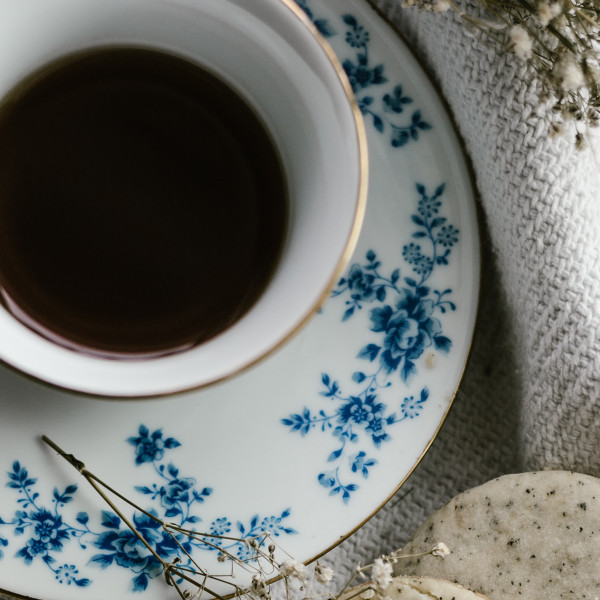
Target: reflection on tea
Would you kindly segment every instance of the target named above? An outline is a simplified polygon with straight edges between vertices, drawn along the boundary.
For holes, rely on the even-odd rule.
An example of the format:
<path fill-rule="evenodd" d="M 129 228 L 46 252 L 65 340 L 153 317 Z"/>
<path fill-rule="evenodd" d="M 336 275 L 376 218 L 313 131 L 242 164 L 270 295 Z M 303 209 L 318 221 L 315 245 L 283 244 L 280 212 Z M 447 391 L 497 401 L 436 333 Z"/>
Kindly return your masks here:
<path fill-rule="evenodd" d="M 247 312 L 268 284 L 280 256 L 288 216 L 286 184 L 278 153 L 260 120 L 241 97 L 209 72 L 183 59 L 149 49 L 124 47 L 96 50 L 69 56 L 42 69 L 13 90 L 0 107 L 0 283 L 4 304 L 27 326 L 68 347 L 115 357 L 166 353 L 201 343 L 220 333 Z"/>

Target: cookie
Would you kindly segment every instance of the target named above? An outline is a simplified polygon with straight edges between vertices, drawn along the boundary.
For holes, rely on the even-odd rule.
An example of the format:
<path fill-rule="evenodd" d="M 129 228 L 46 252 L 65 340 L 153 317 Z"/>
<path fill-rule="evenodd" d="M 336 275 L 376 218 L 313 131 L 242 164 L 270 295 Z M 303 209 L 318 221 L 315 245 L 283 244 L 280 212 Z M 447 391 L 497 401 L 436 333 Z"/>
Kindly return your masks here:
<path fill-rule="evenodd" d="M 426 552 L 437 542 L 444 542 L 452 552 L 445 560 L 429 556 L 399 561 L 395 566 L 395 573 L 406 575 L 431 575 L 451 580 L 496 600 L 526 599 L 531 600 L 561 599 L 596 600 L 600 597 L 600 479 L 564 471 L 544 471 L 503 476 L 459 495 L 433 514 L 416 532 L 411 540 L 400 552 L 407 554 Z"/>
<path fill-rule="evenodd" d="M 428 577 L 394 577 L 389 585 L 385 588 L 384 593 L 374 594 L 369 590 L 373 589 L 369 583 L 350 590 L 344 595 L 343 600 L 368 600 L 370 596 L 375 600 L 383 595 L 386 600 L 489 600 L 483 596 L 475 593 L 458 584 L 445 580 Z"/>

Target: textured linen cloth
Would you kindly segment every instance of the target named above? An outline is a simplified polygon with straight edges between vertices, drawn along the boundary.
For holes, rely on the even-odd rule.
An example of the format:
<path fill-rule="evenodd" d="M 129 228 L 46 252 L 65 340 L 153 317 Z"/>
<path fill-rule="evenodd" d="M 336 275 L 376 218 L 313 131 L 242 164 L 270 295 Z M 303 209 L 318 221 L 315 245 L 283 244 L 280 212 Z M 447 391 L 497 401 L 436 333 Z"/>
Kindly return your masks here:
<path fill-rule="evenodd" d="M 357 532 L 320 560 L 335 569 L 339 586 L 358 564 L 368 564 L 379 555 L 399 549 L 430 513 L 458 493 L 501 474 L 547 468 L 565 468 L 600 477 L 600 142 L 592 138 L 586 150 L 576 151 L 573 134 L 551 139 L 540 111 L 535 77 L 516 57 L 476 40 L 453 13 L 433 14 L 400 7 L 401 0 L 373 0 L 375 4 L 400 31 L 445 98 L 470 158 L 482 209 L 482 283 L 479 316 L 470 359 L 452 410 L 431 448 L 399 493 Z"/>

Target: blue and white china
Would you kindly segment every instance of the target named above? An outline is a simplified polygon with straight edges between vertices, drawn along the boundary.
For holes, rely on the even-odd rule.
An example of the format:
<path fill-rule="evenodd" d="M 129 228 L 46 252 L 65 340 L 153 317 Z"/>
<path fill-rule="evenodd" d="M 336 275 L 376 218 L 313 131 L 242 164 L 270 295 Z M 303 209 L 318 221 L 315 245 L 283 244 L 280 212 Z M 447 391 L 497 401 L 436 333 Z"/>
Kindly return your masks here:
<path fill-rule="evenodd" d="M 216 337 L 181 352 L 172 352 L 146 360 L 115 360 L 92 353 L 77 353 L 34 333 L 0 305 L 0 359 L 34 377 L 69 390 L 114 397 L 156 396 L 192 389 L 232 376 L 260 360 L 290 338 L 318 309 L 352 253 L 359 235 L 365 209 L 368 173 L 366 139 L 363 120 L 343 70 L 327 43 L 315 31 L 307 16 L 292 0 L 174 0 L 39 0 L 33 5 L 0 0 L 0 97 L 25 74 L 67 53 L 96 47 L 133 44 L 163 49 L 202 65 L 218 75 L 240 93 L 263 119 L 280 153 L 286 177 L 289 201 L 289 223 L 280 259 L 265 291 L 247 313 Z"/>
<path fill-rule="evenodd" d="M 74 468 L 39 440 L 43 433 L 85 462 L 90 470 L 136 503 L 160 517 L 197 530 L 236 538 L 218 544 L 241 557 L 248 548 L 241 540 L 266 531 L 294 558 L 305 562 L 336 545 L 389 499 L 412 471 L 439 430 L 455 396 L 468 355 L 476 316 L 479 282 L 479 240 L 474 196 L 465 159 L 442 102 L 405 44 L 364 0 L 302 0 L 300 4 L 335 50 L 350 79 L 366 123 L 370 157 L 370 183 L 368 209 L 357 248 L 322 309 L 296 337 L 263 362 L 238 377 L 210 388 L 166 399 L 142 400 L 86 400 L 30 381 L 5 368 L 0 371 L 2 414 L 0 427 L 0 589 L 40 600 L 101 600 L 126 597 L 162 600 L 175 596 L 147 551 Z M 150 518 L 122 507 L 155 549 L 170 560 L 179 552 Z M 218 551 L 192 544 L 192 556 L 209 571 L 219 572 Z"/>

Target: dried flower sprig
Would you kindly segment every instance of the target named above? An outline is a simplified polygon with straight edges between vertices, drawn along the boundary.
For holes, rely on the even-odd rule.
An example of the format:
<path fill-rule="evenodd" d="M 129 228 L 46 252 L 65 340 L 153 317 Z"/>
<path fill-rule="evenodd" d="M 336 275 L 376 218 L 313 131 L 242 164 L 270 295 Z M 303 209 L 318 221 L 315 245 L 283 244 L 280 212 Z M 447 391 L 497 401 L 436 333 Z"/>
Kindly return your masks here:
<path fill-rule="evenodd" d="M 451 552 L 446 545 L 440 542 L 428 551 L 420 554 L 404 555 L 399 552 L 377 558 L 372 564 L 359 566 L 337 594 L 326 593 L 318 594 L 313 591 L 314 583 L 329 584 L 335 575 L 331 568 L 317 561 L 311 575 L 305 565 L 295 560 L 288 554 L 266 533 L 244 539 L 195 531 L 164 521 L 152 513 L 143 509 L 106 483 L 86 468 L 85 464 L 72 454 L 67 453 L 45 435 L 41 439 L 77 470 L 145 547 L 161 567 L 166 583 L 175 588 L 181 600 L 200 600 L 205 597 L 222 600 L 233 596 L 246 598 L 250 600 L 271 600 L 271 585 L 277 580 L 283 580 L 287 600 L 291 600 L 294 589 L 291 584 L 295 580 L 304 600 L 317 600 L 322 597 L 331 600 L 339 600 L 358 579 L 372 582 L 354 595 L 347 595 L 348 600 L 359 594 L 363 599 L 384 598 L 392 579 L 393 566 L 399 559 L 430 555 L 443 558 Z M 179 551 L 180 556 L 171 560 L 164 559 L 132 522 L 119 508 L 109 493 L 135 510 L 158 523 L 165 534 L 169 536 Z M 214 574 L 198 564 L 186 547 L 186 540 L 191 540 L 218 551 L 218 562 L 229 568 L 227 572 Z M 217 540 L 235 541 L 245 544 L 248 550 L 247 556 L 241 558 L 227 551 Z M 251 583 L 246 587 L 242 587 L 235 581 L 236 573 L 242 569 L 248 576 Z"/>
<path fill-rule="evenodd" d="M 540 101 L 551 110 L 545 110 L 552 134 L 561 132 L 567 122 L 575 122 L 576 142 L 579 147 L 583 147 L 585 130 L 600 125 L 600 0 L 474 0 L 474 6 L 480 9 L 481 15 L 473 15 L 452 0 L 404 0 L 403 6 L 415 6 L 423 10 L 435 12 L 455 11 L 471 32 L 477 32 L 500 47 L 509 50 L 533 67 L 541 85 Z"/>
<path fill-rule="evenodd" d="M 356 596 L 360 596 L 363 600 L 380 599 L 384 599 L 387 595 L 389 587 L 393 580 L 393 565 L 397 564 L 400 560 L 412 558 L 418 558 L 430 555 L 439 558 L 444 558 L 451 553 L 447 545 L 440 541 L 429 550 L 421 553 L 411 554 L 405 554 L 400 551 L 396 552 L 376 558 L 373 563 L 365 566 L 358 566 L 354 573 L 350 578 L 342 589 L 334 598 L 334 600 L 339 600 L 358 580 L 369 581 L 370 584 L 357 590 L 355 594 L 347 595 L 345 600 L 350 600 Z"/>

